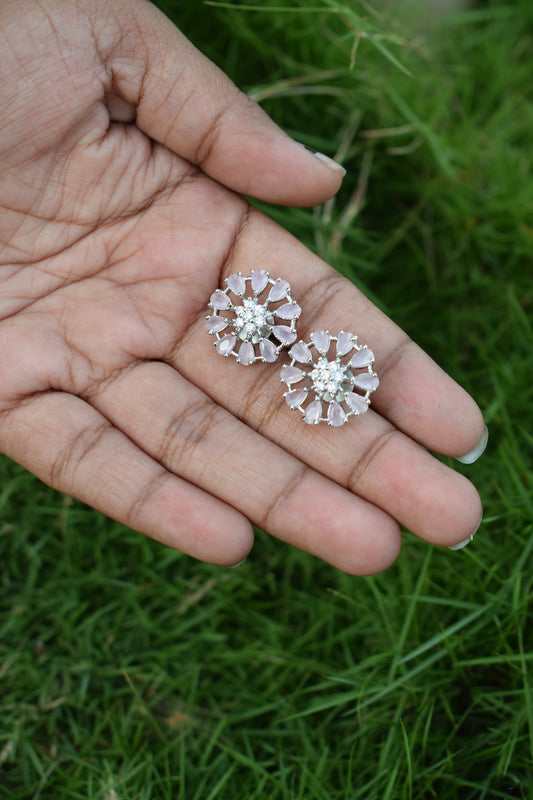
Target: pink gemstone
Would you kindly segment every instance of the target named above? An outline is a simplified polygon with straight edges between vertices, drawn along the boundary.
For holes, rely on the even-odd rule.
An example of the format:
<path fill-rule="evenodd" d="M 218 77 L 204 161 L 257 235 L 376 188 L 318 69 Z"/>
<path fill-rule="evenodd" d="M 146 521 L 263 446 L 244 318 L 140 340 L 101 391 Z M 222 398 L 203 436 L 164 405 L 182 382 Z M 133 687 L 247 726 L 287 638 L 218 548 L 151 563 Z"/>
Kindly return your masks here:
<path fill-rule="evenodd" d="M 303 363 L 312 361 L 312 356 L 310 351 L 307 345 L 304 342 L 300 341 L 293 346 L 289 352 L 289 355 L 295 360 Z"/>
<path fill-rule="evenodd" d="M 215 309 L 219 310 L 223 310 L 227 309 L 231 306 L 231 302 L 227 294 L 217 289 L 216 292 L 211 295 L 210 300 L 210 305 Z"/>
<path fill-rule="evenodd" d="M 269 299 L 271 302 L 275 302 L 285 298 L 290 290 L 290 286 L 288 282 L 284 280 L 278 279 L 275 284 L 270 291 L 269 295 Z"/>
<path fill-rule="evenodd" d="M 244 294 L 246 289 L 246 283 L 244 277 L 240 273 L 236 273 L 231 275 L 226 279 L 226 283 L 229 289 L 235 294 L 240 296 Z"/>
<path fill-rule="evenodd" d="M 302 380 L 303 376 L 302 370 L 292 366 L 284 366 L 281 371 L 281 380 L 286 383 L 289 384 Z"/>
<path fill-rule="evenodd" d="M 374 355 L 372 351 L 364 345 L 363 347 L 355 353 L 350 362 L 351 366 L 354 368 L 361 368 L 369 366 L 374 362 Z"/>
<path fill-rule="evenodd" d="M 286 320 L 290 320 L 295 319 L 299 317 L 301 313 L 301 308 L 294 302 L 283 305 L 274 311 L 274 315 L 282 319 Z"/>
<path fill-rule="evenodd" d="M 272 331 L 275 337 L 283 344 L 290 345 L 296 340 L 297 336 L 296 332 L 287 326 L 273 326 Z"/>
<path fill-rule="evenodd" d="M 285 393 L 285 399 L 290 408 L 295 408 L 301 405 L 305 400 L 307 396 L 307 392 L 304 390 L 296 390 Z"/>
<path fill-rule="evenodd" d="M 230 355 L 234 348 L 236 343 L 236 335 L 232 334 L 228 334 L 218 340 L 215 344 L 215 346 L 219 354 L 226 357 Z"/>
<path fill-rule="evenodd" d="M 303 419 L 306 423 L 311 424 L 317 424 L 321 420 L 322 414 L 322 404 L 320 400 L 315 400 L 308 406 L 304 414 Z"/>
<path fill-rule="evenodd" d="M 336 344 L 337 354 L 341 356 L 345 355 L 350 352 L 354 345 L 353 338 L 353 334 L 349 332 L 340 332 L 338 336 L 337 345 Z"/>
<path fill-rule="evenodd" d="M 262 292 L 266 287 L 269 281 L 269 275 L 266 271 L 261 269 L 262 270 L 252 270 L 251 275 L 252 280 L 251 283 L 253 291 L 258 294 Z"/>
<path fill-rule="evenodd" d="M 270 363 L 275 362 L 278 356 L 278 351 L 275 345 L 270 341 L 266 339 L 262 339 L 259 343 L 259 348 L 261 356 L 265 362 Z"/>
<path fill-rule="evenodd" d="M 347 420 L 346 414 L 338 402 L 332 402 L 329 407 L 327 416 L 328 422 L 331 426 L 338 427 L 342 426 Z"/>
<path fill-rule="evenodd" d="M 253 345 L 249 342 L 243 342 L 239 350 L 237 361 L 244 365 L 248 365 L 252 364 L 255 359 L 255 354 Z"/>
<path fill-rule="evenodd" d="M 366 392 L 370 392 L 375 390 L 379 384 L 379 380 L 378 376 L 372 373 L 364 373 L 359 375 L 354 378 L 354 386 Z"/>
<path fill-rule="evenodd" d="M 351 392 L 347 392 L 345 398 L 347 404 L 352 411 L 359 415 L 365 413 L 368 409 L 368 402 L 364 398 L 357 394 Z"/>
<path fill-rule="evenodd" d="M 319 330 L 312 333 L 311 338 L 315 346 L 318 351 L 324 354 L 329 350 L 331 339 L 329 332 L 323 330 Z"/>
<path fill-rule="evenodd" d="M 228 324 L 229 321 L 223 317 L 218 316 L 209 316 L 206 321 L 205 325 L 206 329 L 209 334 L 215 334 L 222 331 Z"/>

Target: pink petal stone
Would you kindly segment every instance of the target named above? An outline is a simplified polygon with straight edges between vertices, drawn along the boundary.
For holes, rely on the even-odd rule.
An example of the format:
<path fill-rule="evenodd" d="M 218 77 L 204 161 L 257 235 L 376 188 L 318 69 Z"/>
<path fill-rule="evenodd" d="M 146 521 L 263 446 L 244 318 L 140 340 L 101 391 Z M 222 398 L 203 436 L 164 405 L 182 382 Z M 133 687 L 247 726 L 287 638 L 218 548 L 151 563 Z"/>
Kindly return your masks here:
<path fill-rule="evenodd" d="M 290 289 L 289 283 L 285 280 L 277 279 L 275 284 L 270 291 L 269 295 L 269 299 L 272 303 L 280 300 L 286 297 Z"/>
<path fill-rule="evenodd" d="M 283 305 L 274 311 L 274 315 L 282 319 L 287 320 L 297 319 L 301 313 L 301 309 L 299 305 L 294 302 Z"/>
<path fill-rule="evenodd" d="M 311 333 L 311 338 L 315 346 L 318 351 L 324 354 L 329 350 L 331 339 L 329 332 L 322 330 Z"/>
<path fill-rule="evenodd" d="M 310 351 L 307 345 L 303 341 L 299 341 L 293 346 L 289 352 L 289 354 L 294 360 L 305 363 L 312 361 L 312 356 Z"/>
<path fill-rule="evenodd" d="M 227 358 L 233 350 L 235 346 L 237 337 L 233 334 L 228 334 L 218 340 L 215 344 L 215 346 L 219 354 Z"/>
<path fill-rule="evenodd" d="M 365 413 L 368 409 L 368 402 L 361 396 L 355 393 L 347 392 L 345 396 L 346 402 L 350 409 L 358 415 Z"/>
<path fill-rule="evenodd" d="M 374 361 L 374 355 L 372 351 L 364 345 L 363 347 L 355 353 L 350 362 L 351 366 L 354 368 L 360 368 L 370 366 Z"/>
<path fill-rule="evenodd" d="M 215 309 L 220 310 L 225 310 L 231 307 L 231 302 L 227 294 L 217 289 L 210 297 L 210 306 Z"/>
<path fill-rule="evenodd" d="M 249 342 L 243 342 L 239 350 L 237 361 L 241 364 L 248 365 L 252 364 L 255 359 L 255 354 L 253 345 Z"/>
<path fill-rule="evenodd" d="M 215 334 L 222 331 L 229 324 L 229 320 L 219 316 L 215 315 L 207 318 L 205 325 L 206 329 L 209 334 Z"/>
<path fill-rule="evenodd" d="M 379 385 L 379 380 L 378 376 L 372 373 L 364 373 L 359 375 L 354 378 L 354 386 L 363 390 L 366 392 L 374 391 Z"/>
<path fill-rule="evenodd" d="M 259 349 L 261 356 L 265 362 L 272 363 L 276 361 L 278 356 L 278 351 L 274 343 L 264 338 L 259 341 Z"/>
<path fill-rule="evenodd" d="M 302 402 L 304 402 L 307 396 L 307 392 L 304 390 L 295 390 L 285 393 L 285 399 L 287 404 L 291 408 L 295 408 L 301 405 Z"/>
<path fill-rule="evenodd" d="M 341 356 L 346 354 L 350 352 L 354 345 L 353 334 L 349 332 L 340 332 L 338 336 L 337 344 L 336 346 L 337 354 Z"/>
<path fill-rule="evenodd" d="M 239 296 L 244 295 L 246 288 L 246 283 L 244 277 L 240 273 L 236 273 L 231 275 L 226 279 L 226 283 L 229 289 L 235 294 Z"/>
<path fill-rule="evenodd" d="M 281 381 L 285 383 L 290 384 L 302 380 L 304 376 L 302 370 L 292 366 L 284 366 L 281 371 Z"/>
<path fill-rule="evenodd" d="M 327 417 L 328 422 L 331 426 L 338 427 L 342 426 L 347 420 L 347 417 L 344 411 L 338 402 L 334 402 L 329 405 Z"/>
<path fill-rule="evenodd" d="M 259 269 L 261 270 L 252 270 L 251 275 L 251 283 L 253 291 L 258 294 L 262 292 L 266 287 L 269 281 L 269 274 L 265 270 Z"/>
<path fill-rule="evenodd" d="M 287 326 L 273 326 L 272 331 L 275 337 L 283 344 L 290 345 L 296 340 L 297 336 L 296 332 Z"/>
<path fill-rule="evenodd" d="M 303 419 L 307 424 L 317 424 L 321 420 L 322 414 L 322 404 L 320 400 L 315 400 L 308 406 L 304 414 Z"/>

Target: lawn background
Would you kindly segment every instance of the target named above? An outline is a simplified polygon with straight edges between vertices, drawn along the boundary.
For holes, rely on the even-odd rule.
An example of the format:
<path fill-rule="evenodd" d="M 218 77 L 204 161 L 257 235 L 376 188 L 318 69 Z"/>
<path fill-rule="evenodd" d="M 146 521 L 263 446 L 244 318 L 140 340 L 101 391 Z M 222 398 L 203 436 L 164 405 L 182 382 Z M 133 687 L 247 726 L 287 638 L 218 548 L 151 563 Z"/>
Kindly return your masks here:
<path fill-rule="evenodd" d="M 457 553 L 428 546 L 406 532 L 401 558 L 385 574 L 370 578 L 350 577 L 259 532 L 251 557 L 234 570 L 203 565 L 141 537 L 47 487 L 6 459 L 0 460 L 0 557 L 2 561 L 0 635 L 0 799 L 197 800 L 265 798 L 292 800 L 469 800 L 533 797 L 532 432 L 533 181 L 531 176 L 533 124 L 533 5 L 527 0 L 487 3 L 434 25 L 391 18 L 363 2 L 261 0 L 260 10 L 179 0 L 158 3 L 193 41 L 297 139 L 342 161 L 349 171 L 336 201 L 316 210 L 264 209 L 358 284 L 474 396 L 485 413 L 491 436 L 485 457 L 464 470 L 480 488 L 486 516 L 473 545 Z"/>

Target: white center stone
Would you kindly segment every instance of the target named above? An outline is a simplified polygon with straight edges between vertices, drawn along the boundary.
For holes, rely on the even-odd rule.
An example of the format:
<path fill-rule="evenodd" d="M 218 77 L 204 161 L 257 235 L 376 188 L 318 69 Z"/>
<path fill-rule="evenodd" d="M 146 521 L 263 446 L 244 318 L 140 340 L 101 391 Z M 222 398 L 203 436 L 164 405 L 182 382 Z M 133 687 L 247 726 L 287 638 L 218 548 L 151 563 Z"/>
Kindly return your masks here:
<path fill-rule="evenodd" d="M 344 395 L 344 390 L 343 386 L 350 382 L 350 377 L 347 373 L 347 367 L 337 362 L 328 362 L 327 357 L 321 357 L 318 361 L 315 367 L 310 373 L 310 377 L 313 382 L 313 390 L 318 397 L 328 400 L 336 398 L 339 394 Z"/>
<path fill-rule="evenodd" d="M 259 339 L 269 335 L 273 320 L 271 312 L 261 304 L 254 298 L 244 298 L 241 306 L 235 307 L 235 311 L 236 317 L 232 324 L 240 339 L 257 343 Z"/>

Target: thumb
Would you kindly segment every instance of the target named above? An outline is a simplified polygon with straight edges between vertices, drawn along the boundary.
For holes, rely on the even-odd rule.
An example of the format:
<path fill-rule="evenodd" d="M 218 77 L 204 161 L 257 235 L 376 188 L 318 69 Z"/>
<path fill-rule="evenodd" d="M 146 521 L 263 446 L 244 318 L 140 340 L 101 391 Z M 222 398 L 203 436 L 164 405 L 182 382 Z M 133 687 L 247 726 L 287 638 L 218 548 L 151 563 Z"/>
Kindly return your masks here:
<path fill-rule="evenodd" d="M 119 40 L 107 47 L 114 89 L 124 101 L 136 107 L 136 123 L 143 132 L 199 167 L 210 176 L 231 189 L 269 202 L 299 206 L 310 206 L 323 202 L 337 192 L 345 171 L 341 166 L 324 155 L 307 149 L 284 133 L 261 108 L 238 89 L 223 72 L 197 50 L 170 20 L 145 0 L 137 0 L 125 7 L 126 14 L 118 7 L 116 18 L 121 29 Z M 109 27 L 104 35 L 109 44 Z M 109 25 L 109 14 L 103 16 Z"/>

